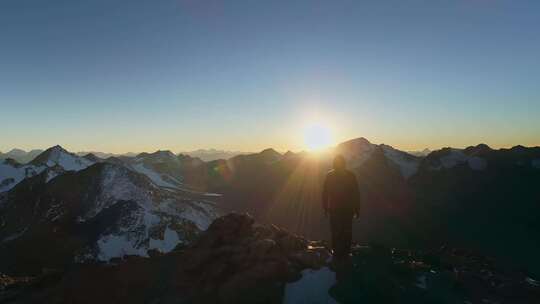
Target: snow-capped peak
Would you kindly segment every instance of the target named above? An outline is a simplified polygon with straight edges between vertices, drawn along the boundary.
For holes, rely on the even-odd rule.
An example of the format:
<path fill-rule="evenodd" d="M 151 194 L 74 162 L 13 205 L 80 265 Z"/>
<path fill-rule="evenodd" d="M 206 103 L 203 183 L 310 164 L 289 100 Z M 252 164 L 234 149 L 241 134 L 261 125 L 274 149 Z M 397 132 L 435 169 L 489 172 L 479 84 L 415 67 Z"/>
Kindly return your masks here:
<path fill-rule="evenodd" d="M 39 166 L 53 167 L 57 165 L 68 171 L 76 171 L 81 170 L 95 163 L 88 159 L 80 157 L 67 151 L 59 145 L 57 145 L 50 148 L 43 152 L 34 159 L 31 163 L 32 165 Z"/>
<path fill-rule="evenodd" d="M 352 168 L 359 166 L 368 159 L 369 159 L 377 146 L 371 143 L 366 139 L 362 137 L 354 139 L 339 144 L 336 148 L 336 152 L 344 156 L 348 161 L 349 166 Z"/>
<path fill-rule="evenodd" d="M 401 173 L 404 178 L 408 178 L 415 174 L 418 170 L 420 164 L 420 160 L 419 158 L 405 152 L 395 149 L 389 145 L 381 144 L 381 147 L 386 158 L 388 159 L 396 165 L 397 165 Z"/>
<path fill-rule="evenodd" d="M 465 152 L 470 152 L 465 150 L 453 148 L 444 148 L 444 149 L 434 152 L 428 156 L 428 162 L 432 165 L 429 167 L 433 170 L 438 170 L 442 168 L 449 169 L 461 164 L 466 164 L 473 170 L 483 170 L 487 167 L 487 163 L 485 159 L 478 156 L 474 156 L 475 153 L 470 153 L 474 155 L 469 155 Z M 480 147 L 483 149 L 485 147 Z"/>

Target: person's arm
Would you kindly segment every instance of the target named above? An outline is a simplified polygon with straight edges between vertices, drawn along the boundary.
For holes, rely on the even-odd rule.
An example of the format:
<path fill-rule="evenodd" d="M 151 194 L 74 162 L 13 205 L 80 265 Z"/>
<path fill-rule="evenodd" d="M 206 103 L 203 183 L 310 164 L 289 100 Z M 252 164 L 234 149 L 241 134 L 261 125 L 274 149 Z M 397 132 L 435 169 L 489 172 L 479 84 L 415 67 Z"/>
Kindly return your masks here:
<path fill-rule="evenodd" d="M 329 179 L 327 175 L 325 178 L 325 180 L 323 185 L 322 198 L 322 207 L 326 216 L 327 212 L 328 214 L 328 208 L 329 206 L 328 197 Z"/>

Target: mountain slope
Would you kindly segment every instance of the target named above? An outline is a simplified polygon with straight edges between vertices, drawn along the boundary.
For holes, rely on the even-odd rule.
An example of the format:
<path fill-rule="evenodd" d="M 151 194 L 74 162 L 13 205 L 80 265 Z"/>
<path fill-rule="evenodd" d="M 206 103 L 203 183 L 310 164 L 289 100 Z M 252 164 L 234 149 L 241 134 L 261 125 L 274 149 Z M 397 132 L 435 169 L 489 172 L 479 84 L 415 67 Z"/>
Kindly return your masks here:
<path fill-rule="evenodd" d="M 217 160 L 226 160 L 235 156 L 245 154 L 251 154 L 251 153 L 236 151 L 228 151 L 212 149 L 198 149 L 198 150 L 187 152 L 183 152 L 179 154 L 187 155 L 191 157 L 198 158 L 206 162 Z"/>
<path fill-rule="evenodd" d="M 470 303 L 531 304 L 540 302 L 540 286 L 537 280 L 518 270 L 506 267 L 493 258 L 468 251 L 444 247 L 429 251 L 390 249 L 379 246 L 354 245 L 350 262 L 333 263 L 326 242 L 307 240 L 274 225 L 260 225 L 247 215 L 229 214 L 215 220 L 190 246 L 147 259 L 132 257 L 111 265 L 84 264 L 72 267 L 63 272 L 55 272 L 35 278 L 1 277 L 0 301 L 19 303 L 279 303 L 291 304 L 306 303 L 444 303 L 455 304 Z"/>
<path fill-rule="evenodd" d="M 11 159 L 4 160 L 0 165 L 0 192 L 9 190 L 26 178 L 34 176 L 42 172 L 48 168 L 55 168 L 49 171 L 49 179 L 65 171 L 81 170 L 93 164 L 95 162 L 68 152 L 59 146 L 54 146 L 44 151 L 38 155 L 31 161 L 27 164 L 23 165 Z"/>
<path fill-rule="evenodd" d="M 34 177 L 26 179 L 4 195 L 0 204 L 0 214 L 4 228 L 0 232 L 0 262 L 3 269 L 36 271 L 40 267 L 65 265 L 75 261 L 96 260 L 108 261 L 112 258 L 128 255 L 148 256 L 152 250 L 168 252 L 180 243 L 188 242 L 200 231 L 206 228 L 216 214 L 216 209 L 211 202 L 188 199 L 178 193 L 162 189 L 153 183 L 145 176 L 121 166 L 105 163 L 99 163 L 77 172 L 67 172 L 46 183 L 46 175 L 48 170 Z M 52 244 L 62 244 L 62 246 L 49 246 Z"/>
<path fill-rule="evenodd" d="M 493 150 L 483 144 L 459 151 L 460 157 L 451 157 L 452 163 L 443 159 L 457 152 L 447 149 L 435 151 L 423 160 L 420 171 L 409 182 L 409 187 L 417 194 L 412 218 L 423 225 L 408 225 L 409 229 L 404 229 L 404 233 L 410 237 L 417 237 L 424 243 L 440 244 L 442 241 L 459 246 L 487 252 L 540 274 L 540 264 L 536 258 L 540 253 L 540 240 L 536 232 L 540 229 L 540 221 L 537 215 L 540 213 L 540 194 L 537 189 L 540 182 L 540 170 L 534 166 L 534 161 L 540 158 L 540 147 L 531 148 L 517 147 L 509 149 Z"/>
<path fill-rule="evenodd" d="M 200 165 L 205 169 L 199 169 L 204 178 L 202 183 L 209 191 L 222 193 L 224 205 L 231 210 L 248 212 L 261 222 L 278 224 L 293 232 L 312 238 L 328 238 L 329 227 L 321 209 L 320 195 L 325 174 L 330 169 L 333 156 L 338 153 L 344 155 L 348 161 L 348 166 L 357 176 L 363 200 L 360 219 L 354 223 L 354 239 L 360 242 L 377 242 L 392 246 L 408 247 L 437 246 L 452 244 L 458 247 L 473 247 L 481 252 L 487 252 L 540 273 L 540 266 L 534 256 L 540 254 L 539 240 L 535 231 L 540 229 L 538 218 L 540 197 L 536 185 L 540 184 L 540 148 L 517 147 L 497 150 L 481 145 L 460 149 L 447 148 L 431 152 L 426 158 L 416 157 L 388 146 L 372 144 L 363 137 L 342 143 L 332 150 L 318 154 L 289 153 L 285 156 L 275 157 L 269 161 L 259 154 L 236 157 L 226 162 Z"/>
<path fill-rule="evenodd" d="M 65 150 L 61 146 L 57 145 L 46 150 L 31 161 L 30 164 L 36 166 L 43 166 L 52 167 L 57 165 L 68 171 L 76 171 L 81 170 L 93 164 L 94 162 L 90 160 L 76 155 Z"/>
<path fill-rule="evenodd" d="M 145 175 L 153 181 L 157 185 L 161 187 L 176 189 L 180 189 L 185 188 L 182 183 L 182 177 L 181 173 L 180 162 L 176 155 L 169 151 L 157 151 L 153 153 L 141 153 L 134 157 L 124 157 L 114 160 L 116 163 L 119 159 L 130 169 Z"/>
<path fill-rule="evenodd" d="M 23 150 L 15 148 L 6 153 L 1 153 L 0 151 L 0 160 L 3 160 L 9 158 L 13 159 L 22 164 L 26 164 L 27 163 L 33 159 L 38 155 L 43 152 L 43 150 L 35 149 L 27 152 Z"/>
<path fill-rule="evenodd" d="M 12 188 L 24 179 L 33 176 L 42 172 L 47 167 L 43 166 L 23 165 L 12 159 L 7 159 L 3 160 L 0 164 L 0 192 L 6 191 Z"/>

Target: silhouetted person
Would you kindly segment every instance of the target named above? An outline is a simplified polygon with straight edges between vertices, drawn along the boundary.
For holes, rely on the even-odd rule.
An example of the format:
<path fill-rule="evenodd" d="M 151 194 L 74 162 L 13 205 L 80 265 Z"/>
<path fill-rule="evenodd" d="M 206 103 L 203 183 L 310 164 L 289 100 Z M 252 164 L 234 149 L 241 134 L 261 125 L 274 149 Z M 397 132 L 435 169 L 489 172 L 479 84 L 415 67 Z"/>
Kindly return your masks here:
<path fill-rule="evenodd" d="M 347 258 L 350 252 L 352 237 L 352 224 L 353 216 L 358 218 L 360 206 L 360 193 L 355 175 L 350 171 L 346 169 L 346 162 L 343 156 L 339 155 L 334 158 L 333 165 L 333 169 L 327 175 L 324 184 L 322 200 L 324 211 L 326 216 L 330 215 L 330 221 L 332 240 L 332 246 L 335 258 Z"/>

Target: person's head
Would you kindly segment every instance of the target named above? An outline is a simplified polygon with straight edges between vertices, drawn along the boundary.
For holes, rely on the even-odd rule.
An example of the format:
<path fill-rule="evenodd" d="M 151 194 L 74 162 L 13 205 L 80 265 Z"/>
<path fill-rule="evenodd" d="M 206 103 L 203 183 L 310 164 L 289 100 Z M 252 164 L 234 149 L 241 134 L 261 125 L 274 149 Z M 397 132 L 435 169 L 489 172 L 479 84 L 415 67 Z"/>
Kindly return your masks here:
<path fill-rule="evenodd" d="M 336 155 L 333 161 L 333 166 L 334 170 L 344 170 L 346 167 L 346 162 L 345 158 L 341 155 Z"/>

